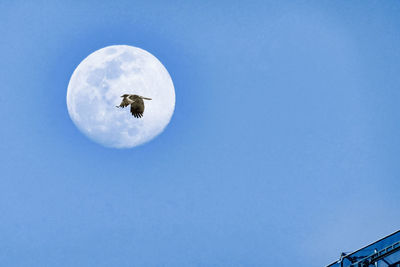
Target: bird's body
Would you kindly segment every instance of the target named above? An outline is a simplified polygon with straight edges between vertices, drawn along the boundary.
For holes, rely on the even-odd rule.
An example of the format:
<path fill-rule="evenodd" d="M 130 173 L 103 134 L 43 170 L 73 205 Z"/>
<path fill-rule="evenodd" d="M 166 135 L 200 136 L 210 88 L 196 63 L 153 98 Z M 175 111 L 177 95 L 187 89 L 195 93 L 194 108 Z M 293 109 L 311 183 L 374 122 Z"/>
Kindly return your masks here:
<path fill-rule="evenodd" d="M 121 107 L 123 108 L 129 106 L 127 105 L 131 105 L 131 112 L 134 117 L 139 118 L 143 117 L 143 113 L 145 108 L 143 99 L 147 100 L 151 100 L 151 98 L 148 98 L 137 95 L 129 94 L 125 94 L 121 96 L 123 98 L 121 104 L 118 106 L 116 107 Z"/>

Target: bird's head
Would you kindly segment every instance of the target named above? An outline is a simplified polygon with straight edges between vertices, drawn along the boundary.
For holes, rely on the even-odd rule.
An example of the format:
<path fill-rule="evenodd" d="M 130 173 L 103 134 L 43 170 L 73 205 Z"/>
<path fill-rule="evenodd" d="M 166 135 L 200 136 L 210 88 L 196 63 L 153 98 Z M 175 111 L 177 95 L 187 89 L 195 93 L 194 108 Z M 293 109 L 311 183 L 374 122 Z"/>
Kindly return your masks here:
<path fill-rule="evenodd" d="M 127 97 L 128 95 L 129 94 L 125 94 L 120 97 Z"/>

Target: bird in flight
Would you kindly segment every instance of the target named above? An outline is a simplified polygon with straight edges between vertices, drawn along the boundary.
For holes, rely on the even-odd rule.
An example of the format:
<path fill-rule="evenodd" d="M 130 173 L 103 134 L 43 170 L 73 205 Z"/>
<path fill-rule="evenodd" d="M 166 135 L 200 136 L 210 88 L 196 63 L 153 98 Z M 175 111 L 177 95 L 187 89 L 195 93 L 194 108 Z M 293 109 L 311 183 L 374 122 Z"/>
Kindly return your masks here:
<path fill-rule="evenodd" d="M 144 115 L 143 114 L 145 108 L 143 99 L 148 100 L 153 100 L 150 98 L 148 98 L 137 95 L 131 94 L 125 94 L 121 96 L 123 98 L 121 103 L 120 105 L 115 107 L 121 108 L 128 107 L 126 106 L 131 105 L 131 109 L 130 110 L 132 114 L 135 118 L 140 118 Z"/>

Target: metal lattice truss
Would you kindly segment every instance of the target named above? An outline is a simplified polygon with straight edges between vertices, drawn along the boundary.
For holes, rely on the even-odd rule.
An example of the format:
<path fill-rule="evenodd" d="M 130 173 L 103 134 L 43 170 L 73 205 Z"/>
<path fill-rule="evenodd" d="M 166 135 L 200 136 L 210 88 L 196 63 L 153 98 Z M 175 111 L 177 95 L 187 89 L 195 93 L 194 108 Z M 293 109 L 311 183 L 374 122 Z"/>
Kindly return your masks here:
<path fill-rule="evenodd" d="M 400 231 L 398 231 L 369 245 L 352 253 L 347 254 L 343 252 L 339 260 L 327 266 L 328 267 L 400 267 Z"/>

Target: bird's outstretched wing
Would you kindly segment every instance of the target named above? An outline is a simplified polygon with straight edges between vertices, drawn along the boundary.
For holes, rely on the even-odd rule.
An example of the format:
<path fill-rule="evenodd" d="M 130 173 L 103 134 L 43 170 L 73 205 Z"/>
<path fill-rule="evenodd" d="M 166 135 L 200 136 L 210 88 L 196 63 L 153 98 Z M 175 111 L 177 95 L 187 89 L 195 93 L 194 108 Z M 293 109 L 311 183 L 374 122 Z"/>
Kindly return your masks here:
<path fill-rule="evenodd" d="M 144 107 L 144 103 L 142 99 L 141 98 L 137 98 L 131 105 L 131 112 L 134 117 L 139 118 L 143 117 Z"/>

